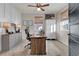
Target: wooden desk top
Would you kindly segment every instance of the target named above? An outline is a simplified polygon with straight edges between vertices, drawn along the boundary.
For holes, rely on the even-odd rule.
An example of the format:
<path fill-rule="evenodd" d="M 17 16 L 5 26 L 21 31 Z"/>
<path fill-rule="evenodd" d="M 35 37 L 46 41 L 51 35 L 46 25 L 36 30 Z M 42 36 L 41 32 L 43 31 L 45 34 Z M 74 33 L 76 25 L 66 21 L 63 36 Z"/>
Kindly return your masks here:
<path fill-rule="evenodd" d="M 37 39 L 46 38 L 46 36 L 31 36 L 31 39 Z"/>

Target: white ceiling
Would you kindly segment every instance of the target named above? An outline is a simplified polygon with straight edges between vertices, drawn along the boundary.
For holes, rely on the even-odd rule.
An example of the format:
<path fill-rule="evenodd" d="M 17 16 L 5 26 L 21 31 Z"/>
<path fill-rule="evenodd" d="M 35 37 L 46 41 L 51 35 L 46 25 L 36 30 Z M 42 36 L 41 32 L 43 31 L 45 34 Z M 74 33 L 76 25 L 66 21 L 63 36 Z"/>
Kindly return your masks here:
<path fill-rule="evenodd" d="M 31 3 L 16 3 L 18 4 L 12 4 L 17 7 L 15 8 L 17 8 L 24 14 L 43 14 L 52 13 L 56 13 L 63 8 L 69 5 L 66 3 L 50 3 L 50 5 L 46 7 L 44 7 L 42 8 L 46 10 L 44 11 L 37 11 L 35 7 L 29 7 L 26 5 L 36 5 L 33 3 L 29 4 Z"/>

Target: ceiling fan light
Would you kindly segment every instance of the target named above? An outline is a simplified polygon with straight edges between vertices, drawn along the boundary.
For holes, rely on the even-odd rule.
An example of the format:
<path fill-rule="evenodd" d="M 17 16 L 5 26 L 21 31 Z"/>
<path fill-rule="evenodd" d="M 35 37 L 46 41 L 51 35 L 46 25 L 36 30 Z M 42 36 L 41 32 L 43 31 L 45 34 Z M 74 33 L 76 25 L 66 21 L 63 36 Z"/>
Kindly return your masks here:
<path fill-rule="evenodd" d="M 37 8 L 37 11 L 41 11 L 41 9 L 39 8 Z"/>

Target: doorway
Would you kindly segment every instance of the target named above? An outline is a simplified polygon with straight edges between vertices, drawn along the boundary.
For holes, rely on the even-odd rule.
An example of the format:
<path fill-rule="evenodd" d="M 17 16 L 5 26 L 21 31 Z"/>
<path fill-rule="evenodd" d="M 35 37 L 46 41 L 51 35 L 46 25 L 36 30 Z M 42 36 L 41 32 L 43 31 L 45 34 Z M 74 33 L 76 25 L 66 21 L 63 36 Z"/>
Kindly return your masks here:
<path fill-rule="evenodd" d="M 47 39 L 56 39 L 56 20 L 54 19 L 48 19 L 44 22 L 46 22 L 46 27 L 45 31 Z"/>

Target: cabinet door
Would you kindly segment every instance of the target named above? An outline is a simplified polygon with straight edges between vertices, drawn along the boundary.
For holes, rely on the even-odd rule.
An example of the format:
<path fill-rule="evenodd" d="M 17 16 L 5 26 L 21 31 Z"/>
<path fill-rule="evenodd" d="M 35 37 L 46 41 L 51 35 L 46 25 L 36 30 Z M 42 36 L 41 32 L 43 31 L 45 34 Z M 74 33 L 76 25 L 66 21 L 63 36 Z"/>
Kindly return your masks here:
<path fill-rule="evenodd" d="M 1 40 L 1 45 L 2 51 L 6 51 L 9 50 L 9 35 L 5 34 L 6 35 L 2 35 Z"/>
<path fill-rule="evenodd" d="M 10 46 L 9 44 L 10 48 L 10 49 L 14 48 L 16 44 L 16 35 L 15 34 L 11 34 L 10 36 L 9 34 L 9 40 Z"/>
<path fill-rule="evenodd" d="M 13 35 L 9 35 L 9 49 L 13 49 L 12 48 L 14 44 L 14 39 Z"/>
<path fill-rule="evenodd" d="M 72 3 L 74 4 L 70 4 L 69 7 L 69 19 L 70 17 L 69 22 L 70 26 L 69 24 L 70 27 L 70 31 L 69 40 L 69 55 L 71 56 L 75 56 L 79 55 L 79 4 L 78 4 Z"/>

